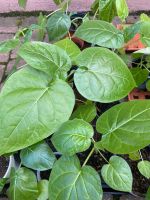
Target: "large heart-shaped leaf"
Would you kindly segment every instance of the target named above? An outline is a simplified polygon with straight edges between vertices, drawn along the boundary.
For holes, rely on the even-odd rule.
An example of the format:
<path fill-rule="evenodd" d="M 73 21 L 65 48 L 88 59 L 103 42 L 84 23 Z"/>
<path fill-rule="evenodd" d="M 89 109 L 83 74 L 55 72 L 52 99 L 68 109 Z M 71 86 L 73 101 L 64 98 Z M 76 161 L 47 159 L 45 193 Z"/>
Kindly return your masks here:
<path fill-rule="evenodd" d="M 90 147 L 91 143 L 91 139 L 94 133 L 92 126 L 88 123 L 84 121 L 81 119 L 75 119 L 66 122 L 60 127 L 58 131 L 53 134 L 52 138 L 52 142 L 56 149 L 60 152 L 64 154 L 73 155 L 76 153 L 81 152 L 86 150 Z"/>
<path fill-rule="evenodd" d="M 102 191 L 100 178 L 98 174 L 93 168 L 89 166 L 85 166 L 81 168 L 79 160 L 76 156 L 72 157 L 62 157 L 55 163 L 50 176 L 49 189 L 49 200 L 54 200 L 58 199 L 65 200 L 88 200 L 86 199 L 93 200 L 102 200 Z"/>
<path fill-rule="evenodd" d="M 72 61 L 79 55 L 81 51 L 80 50 L 78 46 L 71 40 L 67 38 L 62 40 L 61 40 L 55 43 L 55 45 L 65 50 L 69 56 Z"/>
<path fill-rule="evenodd" d="M 76 63 L 79 67 L 79 68 L 76 72 L 74 78 L 75 84 L 77 88 L 81 95 L 82 95 L 86 98 L 93 101 L 104 102 L 108 102 L 115 101 L 124 97 L 134 88 L 135 84 L 134 80 L 132 76 L 125 63 L 114 53 L 107 49 L 99 47 L 92 47 L 94 48 L 89 48 L 83 51 L 76 59 Z"/>
<path fill-rule="evenodd" d="M 63 123 L 68 120 L 72 112 L 74 105 L 75 98 L 73 92 L 71 88 L 67 83 L 63 81 L 58 79 L 54 81 L 50 82 L 49 77 L 44 73 L 39 71 L 32 68 L 25 68 L 12 75 L 8 80 L 5 85 L 0 96 L 0 144 L 1 146 L 0 151 L 0 155 L 18 150 L 26 147 L 36 143 L 40 141 L 55 132 L 58 127 Z"/>
<path fill-rule="evenodd" d="M 32 67 L 45 72 L 46 72 L 52 79 L 55 73 L 58 77 L 62 78 L 66 77 L 67 73 L 71 67 L 71 61 L 69 57 L 65 51 L 58 47 L 54 45 L 49 44 L 42 42 L 27 42 L 20 48 L 19 55 Z"/>
<path fill-rule="evenodd" d="M 124 42 L 124 38 L 122 32 L 118 30 L 111 24 L 107 22 L 98 20 L 90 20 L 92 21 L 88 21 L 84 22 L 77 30 L 76 29 L 75 36 L 84 40 L 87 42 L 95 44 L 101 46 L 111 48 L 120 48 L 123 46 Z"/>
<path fill-rule="evenodd" d="M 138 101 L 132 101 L 120 104 L 111 108 L 111 109 L 102 114 L 98 120 L 96 125 L 97 131 L 103 134 L 101 142 L 104 148 L 113 153 L 122 154 L 127 154 L 138 150 L 150 144 L 150 101 L 148 100 L 140 100 L 142 101 L 136 100 Z"/>
<path fill-rule="evenodd" d="M 8 190 L 8 195 L 9 199 L 14 200 L 34 200 L 36 199 L 38 195 L 37 180 L 35 175 L 34 172 L 33 172 L 26 168 L 21 168 L 16 171 L 13 169 L 10 176 L 10 186 Z"/>
<path fill-rule="evenodd" d="M 49 18 L 47 22 L 47 27 L 49 39 L 51 41 L 56 41 L 62 38 L 67 34 L 69 30 L 71 25 L 71 21 L 69 16 L 66 14 L 60 11 L 55 13 L 50 17 Z"/>
<path fill-rule="evenodd" d="M 91 122 L 96 117 L 97 113 L 95 104 L 91 102 L 86 102 L 86 103 L 79 106 L 77 108 L 73 113 L 71 116 L 71 119 L 76 119 L 74 118 L 82 119 L 87 122 Z"/>
<path fill-rule="evenodd" d="M 39 143 L 22 150 L 20 155 L 22 164 L 27 167 L 35 170 L 42 171 L 46 170 L 51 169 L 56 159 L 54 154 L 50 148 L 47 143 L 43 142 L 41 142 Z"/>
<path fill-rule="evenodd" d="M 141 161 L 138 163 L 138 168 L 141 174 L 147 178 L 148 180 L 150 177 L 150 162 L 145 160 Z"/>
<path fill-rule="evenodd" d="M 101 173 L 104 180 L 110 187 L 116 190 L 128 192 L 131 192 L 132 190 L 132 185 L 133 179 L 131 170 L 128 164 L 123 158 L 116 156 L 112 156 L 109 161 L 109 164 L 104 165 L 102 168 Z"/>

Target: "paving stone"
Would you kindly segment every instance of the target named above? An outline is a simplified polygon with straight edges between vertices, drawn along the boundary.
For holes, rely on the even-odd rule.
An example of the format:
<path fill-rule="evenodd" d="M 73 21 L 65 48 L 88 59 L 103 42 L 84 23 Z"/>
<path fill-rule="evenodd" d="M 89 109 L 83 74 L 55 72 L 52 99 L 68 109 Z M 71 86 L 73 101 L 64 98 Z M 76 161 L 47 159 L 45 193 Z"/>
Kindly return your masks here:
<path fill-rule="evenodd" d="M 13 38 L 14 35 L 13 34 L 9 34 L 5 33 L 6 34 L 0 34 L 0 42 L 4 41 L 5 40 Z"/>
<path fill-rule="evenodd" d="M 0 53 L 0 64 L 2 64 L 3 62 L 3 64 L 8 62 L 9 58 L 9 53 Z"/>
<path fill-rule="evenodd" d="M 11 34 L 12 33 L 16 33 L 16 32 L 18 29 L 18 25 L 20 18 L 21 17 L 0 17 L 0 33 L 7 33 Z"/>
<path fill-rule="evenodd" d="M 29 17 L 23 16 L 25 17 L 21 17 L 20 22 L 19 28 L 20 27 L 27 27 L 31 25 L 32 24 L 37 24 L 37 17 Z"/>
<path fill-rule="evenodd" d="M 119 199 L 122 200 L 144 200 L 144 198 L 142 197 L 135 197 L 131 195 L 124 195 Z"/>

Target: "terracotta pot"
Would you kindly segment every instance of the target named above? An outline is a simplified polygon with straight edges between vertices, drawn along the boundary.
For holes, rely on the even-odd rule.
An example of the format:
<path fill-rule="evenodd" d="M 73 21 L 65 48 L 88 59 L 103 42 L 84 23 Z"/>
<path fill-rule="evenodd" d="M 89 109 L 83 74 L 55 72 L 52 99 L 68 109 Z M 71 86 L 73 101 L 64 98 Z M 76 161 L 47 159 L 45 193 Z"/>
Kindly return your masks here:
<path fill-rule="evenodd" d="M 137 88 L 135 89 L 128 95 L 128 99 L 129 101 L 133 100 L 137 100 L 150 99 L 150 92 L 144 91 Z"/>
<path fill-rule="evenodd" d="M 146 47 L 141 41 L 140 38 L 140 34 L 138 33 L 133 37 L 135 38 L 133 38 L 124 45 L 125 50 L 128 51 L 132 52 L 142 49 Z M 117 29 L 122 30 L 124 29 L 124 26 L 119 24 L 118 26 L 117 24 Z M 124 25 L 127 26 L 128 26 L 128 24 Z"/>

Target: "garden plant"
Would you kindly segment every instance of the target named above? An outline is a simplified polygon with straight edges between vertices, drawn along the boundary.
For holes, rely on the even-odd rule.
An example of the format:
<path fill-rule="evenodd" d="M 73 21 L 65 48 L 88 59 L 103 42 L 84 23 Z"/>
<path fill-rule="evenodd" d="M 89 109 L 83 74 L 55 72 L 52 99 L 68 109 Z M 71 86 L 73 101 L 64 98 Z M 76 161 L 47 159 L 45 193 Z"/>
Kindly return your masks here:
<path fill-rule="evenodd" d="M 7 193 L 10 200 L 90 200 L 103 200 L 103 190 L 101 182 L 105 182 L 113 190 L 130 193 L 134 193 L 133 188 L 133 172 L 126 157 L 132 160 L 138 160 L 136 168 L 147 181 L 150 177 L 150 162 L 142 157 L 142 149 L 148 148 L 150 141 L 150 100 L 141 100 L 125 101 L 126 96 L 136 87 L 148 80 L 150 65 L 150 18 L 143 13 L 138 22 L 119 31 L 111 22 L 117 15 L 120 19 L 120 23 L 125 27 L 125 20 L 129 13 L 127 5 L 125 0 L 96 0 L 91 7 L 91 11 L 83 16 L 73 17 L 75 13 L 69 13 L 68 8 L 71 1 L 53 0 L 60 8 L 47 16 L 40 14 L 37 24 L 33 24 L 29 27 L 19 30 L 14 38 L 0 43 L 0 53 L 11 51 L 16 48 L 17 54 L 16 62 L 10 74 L 5 78 L 3 87 L 0 93 L 0 156 L 19 155 L 21 160 L 18 169 L 12 168 L 10 177 L 0 180 L 1 192 L 7 182 L 9 185 Z M 140 33 L 145 48 L 129 55 L 125 53 L 125 44 L 134 37 L 136 33 Z M 97 171 L 90 160 L 94 154 L 101 158 L 103 165 Z M 36 174 L 45 171 L 50 173 L 49 180 L 36 178 Z M 18 69 L 17 65 L 20 59 L 25 60 L 25 65 Z M 31 41 L 33 31 L 37 32 L 37 41 Z M 85 43 L 82 48 L 75 43 L 77 39 Z M 106 112 L 101 111 L 104 105 L 112 105 Z M 27 1 L 19 0 L 20 6 L 25 7 Z M 43 42 L 46 33 L 50 42 Z M 149 80 L 145 85 L 150 89 Z M 141 61 L 136 63 L 137 59 Z"/>

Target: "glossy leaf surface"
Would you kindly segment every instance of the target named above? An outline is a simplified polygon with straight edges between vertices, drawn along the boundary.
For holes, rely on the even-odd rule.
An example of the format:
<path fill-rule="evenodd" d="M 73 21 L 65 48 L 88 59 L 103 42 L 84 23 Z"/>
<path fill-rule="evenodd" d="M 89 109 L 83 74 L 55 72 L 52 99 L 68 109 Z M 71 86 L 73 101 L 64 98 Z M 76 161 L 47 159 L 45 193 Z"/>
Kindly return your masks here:
<path fill-rule="evenodd" d="M 88 200 L 86 199 L 95 200 L 102 200 L 102 191 L 100 178 L 98 174 L 93 168 L 89 166 L 85 166 L 81 168 L 79 160 L 76 156 L 72 157 L 62 157 L 55 163 L 54 167 L 50 176 L 49 189 L 49 200 L 54 200 L 58 199 L 65 200 Z"/>
<path fill-rule="evenodd" d="M 76 153 L 81 152 L 86 150 L 90 147 L 91 143 L 91 139 L 94 133 L 92 126 L 88 123 L 80 119 L 75 119 L 66 122 L 60 127 L 58 131 L 53 134 L 52 138 L 52 142 L 55 147 L 57 150 L 58 151 L 64 154 L 73 155 Z"/>
<path fill-rule="evenodd" d="M 98 47 L 92 47 L 88 49 L 85 49 L 76 59 L 76 63 L 79 68 L 78 69 L 75 73 L 74 77 L 74 81 L 77 88 L 80 94 L 89 100 L 93 101 L 104 102 L 110 102 L 118 100 L 124 97 L 134 88 L 135 84 L 134 80 L 132 76 L 125 63 L 114 53 L 107 49 L 102 48 Z"/>
<path fill-rule="evenodd" d="M 127 154 L 138 150 L 141 149 L 150 144 L 150 131 L 149 127 L 150 119 L 150 101 L 148 100 L 136 100 L 134 101 L 126 102 L 113 107 L 100 116 L 100 117 L 97 122 L 96 127 L 98 132 L 103 134 L 102 138 L 101 143 L 105 149 L 113 153 L 122 154 Z"/>
<path fill-rule="evenodd" d="M 0 98 L 0 105 L 1 103 L 0 112 L 0 144 L 1 146 L 0 151 L 0 155 L 15 151 L 26 147 L 36 143 L 47 137 L 53 133 L 62 123 L 68 120 L 72 112 L 74 105 L 75 98 L 73 92 L 71 88 L 67 83 L 63 81 L 58 79 L 54 81 L 50 81 L 48 76 L 44 73 L 36 70 L 32 68 L 25 68 L 12 75 L 8 80 L 5 85 L 1 93 Z"/>

